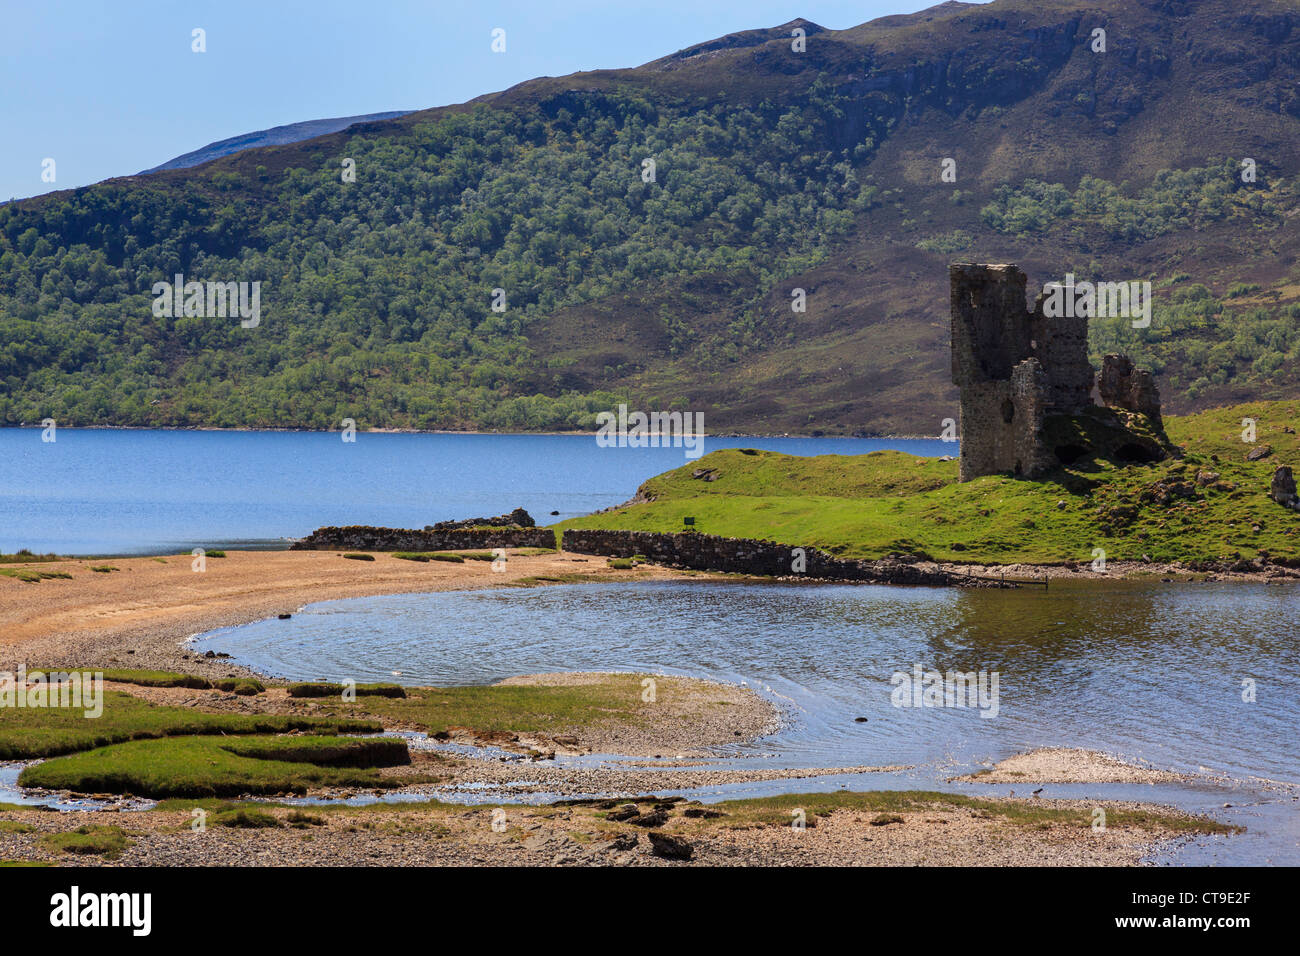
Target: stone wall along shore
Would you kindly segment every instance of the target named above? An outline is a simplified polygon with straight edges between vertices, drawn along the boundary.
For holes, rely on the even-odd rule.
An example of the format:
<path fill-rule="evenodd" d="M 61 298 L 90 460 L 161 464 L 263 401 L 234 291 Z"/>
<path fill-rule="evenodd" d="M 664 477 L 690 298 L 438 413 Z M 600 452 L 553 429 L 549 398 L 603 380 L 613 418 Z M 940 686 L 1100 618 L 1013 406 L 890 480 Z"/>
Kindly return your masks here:
<path fill-rule="evenodd" d="M 555 532 L 542 528 L 501 528 L 426 530 L 396 529 L 368 526 L 329 527 L 318 528 L 309 536 L 290 545 L 292 550 L 402 551 L 421 552 L 468 550 L 491 548 L 522 548 L 527 547 L 556 548 Z"/>

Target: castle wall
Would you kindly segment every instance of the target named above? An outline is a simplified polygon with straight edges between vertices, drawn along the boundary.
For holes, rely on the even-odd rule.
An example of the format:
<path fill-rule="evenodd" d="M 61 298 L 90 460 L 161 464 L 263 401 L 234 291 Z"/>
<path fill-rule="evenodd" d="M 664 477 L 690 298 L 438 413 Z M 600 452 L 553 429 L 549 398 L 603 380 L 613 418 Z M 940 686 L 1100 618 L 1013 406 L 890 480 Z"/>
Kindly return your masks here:
<path fill-rule="evenodd" d="M 684 568 L 769 576 L 784 576 L 882 583 L 888 584 L 978 586 L 986 582 L 950 573 L 936 567 L 891 560 L 840 559 L 812 547 L 800 549 L 804 571 L 795 572 L 796 548 L 786 544 L 689 532 L 675 534 L 618 530 L 570 529 L 563 532 L 562 549 L 567 552 L 618 557 L 642 556 L 655 563 Z"/>
<path fill-rule="evenodd" d="M 1159 425 L 1161 418 L 1159 394 L 1152 375 L 1148 370 L 1134 366 L 1131 360 L 1126 355 L 1108 354 L 1103 357 L 1103 366 L 1098 381 L 1098 390 L 1104 404 L 1146 414 Z"/>
<path fill-rule="evenodd" d="M 1047 316 L 1044 311 L 1044 294 L 1038 294 L 1033 311 L 1026 307 L 1026 276 L 1018 267 L 1008 264 L 955 264 L 950 267 L 952 378 L 960 390 L 961 435 L 960 476 L 963 481 L 986 474 L 1009 472 L 1027 477 L 1042 475 L 1056 466 L 1056 459 L 1041 437 L 1046 416 L 1078 414 L 1093 404 L 1091 394 L 1095 373 L 1088 359 L 1088 315 Z M 1104 403 L 1148 414 L 1159 424 L 1159 398 L 1150 373 L 1117 356 L 1108 356 L 1100 385 Z"/>

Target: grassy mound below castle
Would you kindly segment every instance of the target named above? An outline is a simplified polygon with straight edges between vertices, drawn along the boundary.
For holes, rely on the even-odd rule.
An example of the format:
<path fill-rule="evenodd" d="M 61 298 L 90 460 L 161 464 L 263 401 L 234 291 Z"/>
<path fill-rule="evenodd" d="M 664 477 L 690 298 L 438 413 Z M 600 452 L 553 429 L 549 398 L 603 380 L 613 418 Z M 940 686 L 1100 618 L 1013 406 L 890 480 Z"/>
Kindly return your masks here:
<path fill-rule="evenodd" d="M 694 517 L 693 530 L 708 534 L 761 539 L 824 550 L 841 557 L 876 558 L 899 552 L 944 561 L 992 564 L 1092 561 L 1094 548 L 1103 548 L 1109 561 L 1150 559 L 1157 562 L 1229 562 L 1260 557 L 1300 565 L 1300 516 L 1269 498 L 1270 481 L 1277 465 L 1300 466 L 1300 400 L 1244 404 L 1164 421 L 1169 438 L 1184 449 L 1184 457 L 1153 463 L 1121 463 L 1101 457 L 1080 458 L 1039 481 L 992 475 L 959 484 L 957 462 L 886 451 L 857 456 L 797 457 L 753 449 L 721 450 L 647 481 L 627 506 L 559 523 L 557 529 L 585 528 L 672 532 L 688 531 L 684 518 Z M 1243 442 L 1243 418 L 1256 421 L 1256 442 Z M 1266 447 L 1272 451 L 1252 462 L 1247 456 Z"/>

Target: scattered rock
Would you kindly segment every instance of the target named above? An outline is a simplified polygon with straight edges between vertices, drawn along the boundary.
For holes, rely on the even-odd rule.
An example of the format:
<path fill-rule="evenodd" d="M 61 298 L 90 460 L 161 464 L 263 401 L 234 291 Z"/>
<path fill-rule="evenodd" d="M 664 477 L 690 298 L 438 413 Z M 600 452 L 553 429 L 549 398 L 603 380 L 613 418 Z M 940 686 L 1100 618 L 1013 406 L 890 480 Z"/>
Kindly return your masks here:
<path fill-rule="evenodd" d="M 278 619 L 282 620 L 286 620 L 291 619 L 292 615 L 289 613 L 282 613 L 278 615 Z"/>
<path fill-rule="evenodd" d="M 895 814 L 887 814 L 883 813 L 875 816 L 869 822 L 871 826 L 883 826 L 897 824 L 902 824 L 905 822 L 902 816 Z"/>
<path fill-rule="evenodd" d="M 625 832 L 617 835 L 610 842 L 610 850 L 617 852 L 625 852 L 634 848 L 638 845 L 639 839 L 636 833 Z"/>
<path fill-rule="evenodd" d="M 627 803 L 608 813 L 607 819 L 620 822 L 630 820 L 635 817 L 639 816 L 639 809 L 635 804 Z"/>
<path fill-rule="evenodd" d="M 1246 458 L 1247 461 L 1256 461 L 1261 460 L 1271 455 L 1273 450 L 1270 445 L 1265 444 L 1256 447 L 1247 453 Z"/>
<path fill-rule="evenodd" d="M 654 855 L 667 859 L 690 860 L 693 854 L 693 847 L 685 839 L 656 831 L 652 831 L 648 834 L 652 847 L 652 851 Z"/>
<path fill-rule="evenodd" d="M 668 813 L 661 810 L 657 810 L 648 813 L 640 814 L 625 821 L 632 825 L 646 828 L 650 828 L 662 826 L 668 819 Z"/>

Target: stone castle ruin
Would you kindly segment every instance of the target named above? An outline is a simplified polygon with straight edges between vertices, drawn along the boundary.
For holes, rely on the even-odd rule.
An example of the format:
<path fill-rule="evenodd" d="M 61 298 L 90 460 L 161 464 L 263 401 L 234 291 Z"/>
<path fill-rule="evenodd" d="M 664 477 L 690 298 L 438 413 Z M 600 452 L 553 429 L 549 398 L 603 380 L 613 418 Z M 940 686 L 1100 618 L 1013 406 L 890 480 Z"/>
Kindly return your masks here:
<path fill-rule="evenodd" d="M 1004 473 L 1033 478 L 1092 454 L 1106 454 L 1123 461 L 1160 461 L 1172 451 L 1162 431 L 1159 396 L 1150 372 L 1134 366 L 1126 356 L 1106 355 L 1099 378 L 1087 357 L 1087 315 L 1046 317 L 1041 292 L 1032 311 L 1026 309 L 1026 275 L 1014 264 L 955 264 L 950 267 L 952 376 L 960 391 L 960 481 L 966 481 L 982 475 Z M 1092 395 L 1095 380 L 1102 404 L 1099 408 Z"/>

